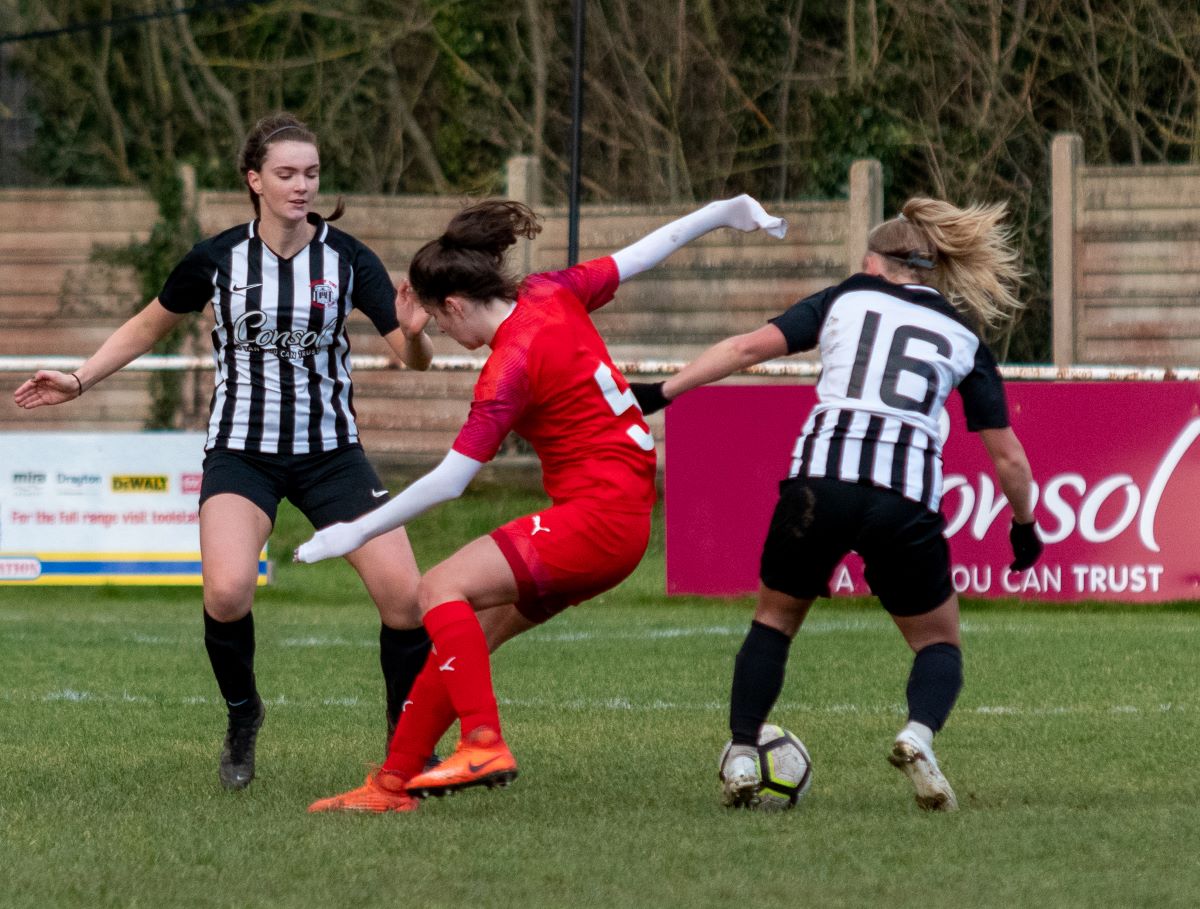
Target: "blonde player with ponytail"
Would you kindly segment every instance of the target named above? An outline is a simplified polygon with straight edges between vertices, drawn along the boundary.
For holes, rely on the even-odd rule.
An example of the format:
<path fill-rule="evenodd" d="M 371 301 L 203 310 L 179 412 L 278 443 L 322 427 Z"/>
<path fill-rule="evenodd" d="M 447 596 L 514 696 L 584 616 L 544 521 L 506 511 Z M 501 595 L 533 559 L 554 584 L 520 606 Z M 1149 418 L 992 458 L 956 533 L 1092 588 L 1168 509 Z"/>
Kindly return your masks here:
<path fill-rule="evenodd" d="M 790 644 L 817 595 L 829 595 L 829 577 L 850 550 L 863 556 L 866 578 L 915 654 L 907 686 L 908 722 L 893 741 L 888 760 L 911 778 L 921 808 L 948 812 L 958 807 L 954 793 L 938 766 L 931 742 L 949 715 L 963 682 L 958 600 L 951 583 L 944 520 L 938 509 L 942 489 L 940 419 L 951 390 L 960 391 L 969 430 L 979 433 L 1012 510 L 1013 571 L 1030 567 L 1042 553 L 1034 522 L 1031 472 L 1023 448 L 1010 426 L 1004 391 L 993 356 L 979 336 L 1010 321 L 1023 307 L 1015 293 L 1021 273 L 1003 220 L 1004 204 L 957 207 L 940 200 L 913 197 L 898 216 L 871 230 L 861 273 L 798 302 L 758 330 L 719 342 L 666 382 L 631 386 L 645 413 L 652 413 L 687 391 L 769 359 L 819 347 L 822 365 L 817 400 L 798 441 L 789 479 L 784 482 L 763 549 L 757 612 L 734 665 L 730 717 L 733 746 L 723 766 L 723 803 L 730 807 L 757 805 L 760 775 L 753 745 L 782 688 Z"/>

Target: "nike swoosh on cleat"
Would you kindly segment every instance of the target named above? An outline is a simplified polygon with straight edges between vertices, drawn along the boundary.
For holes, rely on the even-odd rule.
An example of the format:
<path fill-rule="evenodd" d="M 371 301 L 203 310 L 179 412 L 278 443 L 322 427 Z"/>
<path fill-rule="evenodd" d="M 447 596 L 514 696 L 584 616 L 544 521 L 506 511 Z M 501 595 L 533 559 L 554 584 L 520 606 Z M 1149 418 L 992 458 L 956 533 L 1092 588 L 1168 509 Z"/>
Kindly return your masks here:
<path fill-rule="evenodd" d="M 469 762 L 468 765 L 469 772 L 476 773 L 483 769 L 489 765 L 500 759 L 500 756 L 495 756 L 481 763 L 477 764 L 473 762 Z"/>
<path fill-rule="evenodd" d="M 372 490 L 371 493 L 374 498 L 381 498 L 389 494 L 388 493 L 387 490 Z"/>

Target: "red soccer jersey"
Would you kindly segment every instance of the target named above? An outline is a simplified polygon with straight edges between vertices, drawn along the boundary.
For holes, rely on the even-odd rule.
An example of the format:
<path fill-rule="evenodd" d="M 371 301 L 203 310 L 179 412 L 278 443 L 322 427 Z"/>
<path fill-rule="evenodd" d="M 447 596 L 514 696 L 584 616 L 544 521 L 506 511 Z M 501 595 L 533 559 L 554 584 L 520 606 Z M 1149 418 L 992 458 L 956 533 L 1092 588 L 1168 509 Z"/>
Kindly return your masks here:
<path fill-rule="evenodd" d="M 529 441 L 541 461 L 544 488 L 555 504 L 579 498 L 601 499 L 606 507 L 622 511 L 647 511 L 654 505 L 656 457 L 653 439 L 624 377 L 617 371 L 588 313 L 611 300 L 620 281 L 616 265 L 609 256 L 560 271 L 531 275 L 521 285 L 515 310 L 499 327 L 491 343 L 491 353 L 476 384 L 470 414 L 452 448 L 480 462 L 492 460 L 510 429 Z"/>

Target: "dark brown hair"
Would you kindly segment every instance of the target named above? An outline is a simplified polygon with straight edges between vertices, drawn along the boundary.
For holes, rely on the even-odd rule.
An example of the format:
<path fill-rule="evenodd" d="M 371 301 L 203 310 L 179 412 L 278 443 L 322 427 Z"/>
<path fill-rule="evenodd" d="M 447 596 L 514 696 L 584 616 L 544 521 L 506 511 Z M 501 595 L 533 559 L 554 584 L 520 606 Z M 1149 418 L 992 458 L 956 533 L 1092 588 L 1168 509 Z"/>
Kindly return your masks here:
<path fill-rule="evenodd" d="M 420 247 L 409 265 L 409 280 L 414 292 L 423 301 L 441 306 L 448 295 L 462 295 L 479 301 L 516 298 L 519 281 L 504 269 L 504 253 L 522 237 L 532 240 L 542 229 L 534 212 L 524 204 L 508 200 L 490 200 L 466 207 L 453 218 L 442 235 Z"/>
<path fill-rule="evenodd" d="M 257 122 L 245 140 L 239 155 L 238 165 L 257 216 L 261 214 L 259 196 L 250 188 L 247 176 L 249 171 L 261 172 L 270 146 L 278 141 L 297 141 L 310 144 L 319 150 L 319 144 L 316 135 L 298 118 L 287 112 L 278 112 L 262 118 Z M 345 209 L 343 199 L 339 195 L 335 210 L 323 220 L 331 222 L 341 217 Z"/>

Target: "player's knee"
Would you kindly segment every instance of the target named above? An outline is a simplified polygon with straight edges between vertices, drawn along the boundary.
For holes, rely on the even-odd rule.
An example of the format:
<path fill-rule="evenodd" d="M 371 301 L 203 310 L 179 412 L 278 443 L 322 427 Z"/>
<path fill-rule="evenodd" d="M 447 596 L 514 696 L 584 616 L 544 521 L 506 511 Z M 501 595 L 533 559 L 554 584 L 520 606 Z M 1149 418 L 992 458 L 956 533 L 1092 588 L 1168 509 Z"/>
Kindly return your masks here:
<path fill-rule="evenodd" d="M 423 615 L 442 603 L 462 597 L 452 583 L 450 575 L 440 566 L 432 569 L 423 576 L 418 584 L 416 594 L 417 604 L 420 611 Z"/>
<path fill-rule="evenodd" d="M 205 612 L 218 621 L 227 622 L 239 619 L 249 612 L 252 605 L 255 588 L 255 582 L 247 583 L 234 578 L 205 579 L 203 599 Z"/>
<path fill-rule="evenodd" d="M 373 595 L 373 599 L 377 607 L 383 623 L 391 627 L 400 628 L 412 627 L 419 623 L 422 613 L 418 606 L 417 587 L 415 581 L 411 587 L 402 591 L 389 591 L 381 595 Z"/>

